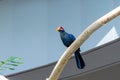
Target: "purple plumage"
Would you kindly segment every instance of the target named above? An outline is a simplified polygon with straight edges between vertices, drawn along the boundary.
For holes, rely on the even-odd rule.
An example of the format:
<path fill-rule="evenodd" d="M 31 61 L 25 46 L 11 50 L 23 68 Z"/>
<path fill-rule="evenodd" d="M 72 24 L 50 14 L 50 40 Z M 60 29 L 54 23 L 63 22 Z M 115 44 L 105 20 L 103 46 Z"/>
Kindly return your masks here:
<path fill-rule="evenodd" d="M 75 39 L 75 37 L 73 35 L 66 32 L 65 31 L 63 27 L 58 27 L 57 30 L 58 31 L 60 32 L 60 36 L 63 43 L 66 47 L 69 47 Z M 80 48 L 78 48 L 75 52 L 75 56 L 76 62 L 78 69 L 83 69 L 85 67 L 85 63 L 80 53 Z"/>

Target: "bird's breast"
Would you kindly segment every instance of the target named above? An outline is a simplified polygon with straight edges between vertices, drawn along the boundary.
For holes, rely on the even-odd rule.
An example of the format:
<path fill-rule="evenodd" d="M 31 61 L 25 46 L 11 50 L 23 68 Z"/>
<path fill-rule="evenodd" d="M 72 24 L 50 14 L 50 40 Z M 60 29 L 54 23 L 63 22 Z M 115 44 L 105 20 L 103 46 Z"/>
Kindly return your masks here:
<path fill-rule="evenodd" d="M 63 44 L 67 47 L 69 47 L 72 43 L 74 41 L 67 36 L 63 36 L 61 37 Z"/>

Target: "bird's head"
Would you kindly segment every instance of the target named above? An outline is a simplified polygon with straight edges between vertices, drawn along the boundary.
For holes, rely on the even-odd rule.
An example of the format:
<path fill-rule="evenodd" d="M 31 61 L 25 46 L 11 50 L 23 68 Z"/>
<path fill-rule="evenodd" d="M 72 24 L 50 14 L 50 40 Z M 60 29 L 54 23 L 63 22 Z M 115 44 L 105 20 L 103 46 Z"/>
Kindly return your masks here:
<path fill-rule="evenodd" d="M 63 32 L 64 30 L 65 29 L 61 26 L 56 29 L 56 30 L 60 32 Z"/>

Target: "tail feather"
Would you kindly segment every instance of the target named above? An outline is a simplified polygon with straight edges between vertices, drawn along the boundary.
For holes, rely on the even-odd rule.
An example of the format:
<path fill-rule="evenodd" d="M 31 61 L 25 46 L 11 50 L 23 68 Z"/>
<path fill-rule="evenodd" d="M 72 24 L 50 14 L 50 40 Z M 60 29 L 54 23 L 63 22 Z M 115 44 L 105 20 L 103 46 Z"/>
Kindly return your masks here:
<path fill-rule="evenodd" d="M 80 51 L 76 51 L 75 54 L 76 63 L 78 68 L 79 69 L 83 69 L 85 67 L 85 63 L 80 53 L 78 52 Z"/>

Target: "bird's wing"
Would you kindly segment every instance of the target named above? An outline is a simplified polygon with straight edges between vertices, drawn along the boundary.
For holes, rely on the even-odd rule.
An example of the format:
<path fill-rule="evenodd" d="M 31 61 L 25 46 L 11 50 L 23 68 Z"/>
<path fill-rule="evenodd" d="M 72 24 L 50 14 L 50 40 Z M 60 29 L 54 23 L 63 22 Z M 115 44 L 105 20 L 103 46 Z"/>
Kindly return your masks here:
<path fill-rule="evenodd" d="M 66 34 L 65 39 L 64 37 L 65 41 L 65 45 L 68 47 L 72 44 L 75 39 L 75 37 L 71 34 Z"/>
<path fill-rule="evenodd" d="M 75 39 L 75 37 L 71 34 L 67 34 L 69 35 L 69 39 L 72 41 L 76 40 Z"/>

